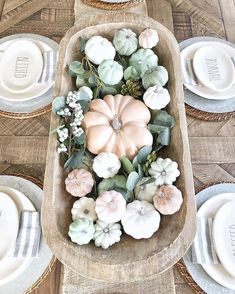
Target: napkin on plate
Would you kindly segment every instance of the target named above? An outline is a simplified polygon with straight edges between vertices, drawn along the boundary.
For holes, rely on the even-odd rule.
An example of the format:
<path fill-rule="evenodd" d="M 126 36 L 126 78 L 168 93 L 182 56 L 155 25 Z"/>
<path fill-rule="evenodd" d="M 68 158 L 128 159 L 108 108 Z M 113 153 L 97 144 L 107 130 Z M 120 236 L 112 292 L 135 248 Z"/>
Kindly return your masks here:
<path fill-rule="evenodd" d="M 56 70 L 57 58 L 58 53 L 54 51 L 48 51 L 43 53 L 44 65 L 42 73 L 40 78 L 38 82 L 41 83 L 46 82 L 51 80 L 55 80 L 55 74 Z"/>
<path fill-rule="evenodd" d="M 12 257 L 37 257 L 39 249 L 40 243 L 41 232 L 40 221 L 40 216 L 39 212 L 33 211 L 22 211 L 20 217 L 20 222 L 18 235 L 16 240 L 15 245 L 10 255 Z"/>
<path fill-rule="evenodd" d="M 213 241 L 212 234 L 212 218 L 208 218 L 198 217 L 197 220 L 197 232 L 193 243 L 191 247 L 192 259 L 192 263 L 195 264 L 216 264 L 220 263 L 220 262 L 216 253 Z"/>

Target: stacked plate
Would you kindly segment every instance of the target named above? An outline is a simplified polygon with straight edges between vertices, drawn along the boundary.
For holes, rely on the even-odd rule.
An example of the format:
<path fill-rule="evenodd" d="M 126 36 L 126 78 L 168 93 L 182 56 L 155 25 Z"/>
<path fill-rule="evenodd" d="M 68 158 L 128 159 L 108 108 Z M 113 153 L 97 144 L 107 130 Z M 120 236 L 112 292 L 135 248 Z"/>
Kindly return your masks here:
<path fill-rule="evenodd" d="M 224 293 L 235 293 L 235 212 L 235 184 L 221 184 L 212 186 L 198 193 L 197 198 L 197 203 L 198 209 L 197 216 L 198 218 L 213 219 L 212 225 L 211 236 L 212 243 L 210 243 L 209 239 L 201 243 L 201 246 L 209 248 L 214 246 L 219 262 L 218 264 L 209 262 L 200 264 L 193 264 L 192 259 L 192 253 L 190 249 L 185 256 L 184 260 L 188 270 L 192 277 L 205 292 L 209 294 Z M 199 246 L 195 249 L 201 251 L 204 249 Z M 198 227 L 198 231 L 202 229 Z"/>
<path fill-rule="evenodd" d="M 185 41 L 180 44 L 181 50 L 181 63 L 183 75 L 183 82 L 186 89 L 185 98 L 186 103 L 195 108 L 203 111 L 219 113 L 234 111 L 235 109 L 235 46 L 228 42 L 214 38 L 202 38 L 193 38 Z"/>
<path fill-rule="evenodd" d="M 43 240 L 41 240 L 38 257 L 36 258 L 31 257 L 25 258 L 17 257 L 11 257 L 11 252 L 14 247 L 18 233 L 19 225 L 19 216 L 21 211 L 40 211 L 42 196 L 42 190 L 33 183 L 18 177 L 10 176 L 0 176 L 0 234 L 1 238 L 0 247 L 0 293 L 15 294 L 21 294 L 34 284 L 43 273 L 53 257 L 51 252 Z"/>
<path fill-rule="evenodd" d="M 31 112 L 44 107 L 51 103 L 54 84 L 57 59 L 58 44 L 47 38 L 42 36 L 30 34 L 20 34 L 0 39 L 0 110 L 10 112 Z"/>

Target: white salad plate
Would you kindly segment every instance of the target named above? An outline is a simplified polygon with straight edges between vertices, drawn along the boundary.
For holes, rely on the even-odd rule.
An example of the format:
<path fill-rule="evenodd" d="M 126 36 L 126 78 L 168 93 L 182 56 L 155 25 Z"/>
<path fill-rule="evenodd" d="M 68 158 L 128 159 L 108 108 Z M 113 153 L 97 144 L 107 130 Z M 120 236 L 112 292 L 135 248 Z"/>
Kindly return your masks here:
<path fill-rule="evenodd" d="M 19 213 L 14 201 L 10 198 L 7 194 L 0 192 L 0 264 L 3 259 L 6 258 L 9 253 L 13 247 L 15 243 L 15 241 L 17 237 L 19 226 Z"/>
<path fill-rule="evenodd" d="M 196 42 L 182 50 L 181 53 L 181 64 L 183 75 L 183 82 L 185 87 L 192 92 L 204 98 L 216 100 L 223 100 L 228 99 L 234 97 L 235 93 L 235 83 L 233 83 L 231 87 L 228 89 L 224 91 L 216 91 L 211 89 L 207 87 L 202 84 L 196 85 L 194 85 L 188 82 L 188 79 L 187 60 L 193 60 L 195 54 L 198 49 L 205 47 L 211 46 L 215 48 L 216 49 L 222 50 L 226 55 L 230 57 L 230 58 L 235 57 L 235 49 L 225 44 L 217 42 Z"/>
<path fill-rule="evenodd" d="M 213 221 L 213 240 L 217 254 L 222 264 L 229 274 L 235 278 L 235 200 L 227 203 L 222 206 L 217 212 Z"/>
<path fill-rule="evenodd" d="M 0 60 L 0 98 L 9 101 L 27 101 L 40 96 L 47 92 L 54 84 L 54 81 L 49 81 L 41 83 L 38 82 L 43 70 L 44 65 L 44 61 L 42 55 L 44 53 L 52 50 L 50 46 L 43 42 L 35 40 L 31 40 L 26 38 L 22 38 L 18 40 L 11 40 L 4 43 L 0 45 L 0 53 L 1 51 Z M 28 49 L 25 55 L 31 60 L 28 67 L 29 70 L 27 75 L 28 79 L 15 79 L 17 78 L 10 79 L 10 76 L 14 75 L 15 67 L 14 62 L 12 65 L 13 70 L 9 70 L 8 74 L 4 74 L 5 70 L 6 72 L 7 65 L 5 60 L 9 59 L 9 55 L 14 55 L 12 60 L 16 60 L 18 56 L 23 54 L 20 52 L 8 54 L 7 53 L 10 49 L 21 42 L 24 44 L 31 44 Z M 28 65 L 21 64 L 24 70 Z M 19 83 L 18 87 L 15 86 Z M 17 81 L 22 80 L 19 82 Z"/>
<path fill-rule="evenodd" d="M 227 203 L 231 201 L 235 201 L 235 193 L 225 193 L 213 197 L 208 200 L 202 205 L 198 211 L 197 216 L 197 217 L 210 218 L 214 218 L 221 207 L 222 206 Z M 222 264 L 202 264 L 202 266 L 207 273 L 212 278 L 218 283 L 223 286 L 230 289 L 235 290 L 235 278 L 230 275 L 225 269 Z"/>
<path fill-rule="evenodd" d="M 0 261 L 0 285 L 2 285 L 14 279 L 24 271 L 31 263 L 33 259 L 34 258 L 21 258 L 7 257 Z M 34 205 L 32 203 L 24 194 L 17 190 L 6 186 L 0 186 L 0 192 L 2 192 L 8 195 L 14 201 L 19 212 L 24 211 L 35 211 Z"/>
<path fill-rule="evenodd" d="M 235 67 L 231 59 L 224 51 L 214 46 L 204 46 L 198 49 L 195 53 L 193 59 L 193 68 L 196 75 L 199 81 L 205 86 L 215 91 L 223 91 L 227 90 L 231 87 L 235 80 Z"/>

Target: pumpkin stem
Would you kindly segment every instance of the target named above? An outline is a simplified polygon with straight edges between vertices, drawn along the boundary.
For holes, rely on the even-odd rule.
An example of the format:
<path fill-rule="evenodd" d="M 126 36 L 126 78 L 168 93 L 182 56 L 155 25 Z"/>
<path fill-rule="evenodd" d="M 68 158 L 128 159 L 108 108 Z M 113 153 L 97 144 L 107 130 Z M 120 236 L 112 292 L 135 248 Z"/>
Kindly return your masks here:
<path fill-rule="evenodd" d="M 117 132 L 120 131 L 122 125 L 120 120 L 117 114 L 115 114 L 112 121 L 111 120 L 111 125 L 113 129 Z"/>

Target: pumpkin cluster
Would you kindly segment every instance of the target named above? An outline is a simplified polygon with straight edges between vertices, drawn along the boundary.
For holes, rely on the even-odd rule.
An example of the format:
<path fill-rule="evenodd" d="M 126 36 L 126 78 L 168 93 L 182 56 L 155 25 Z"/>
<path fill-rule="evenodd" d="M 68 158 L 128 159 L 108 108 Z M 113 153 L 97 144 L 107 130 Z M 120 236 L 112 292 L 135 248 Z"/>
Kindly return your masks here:
<path fill-rule="evenodd" d="M 67 96 L 59 96 L 54 99 L 52 107 L 53 112 L 60 117 L 60 124 L 55 131 L 58 137 L 58 152 L 63 160 L 66 174 L 65 188 L 69 195 L 80 198 L 74 202 L 71 212 L 73 221 L 69 227 L 68 234 L 72 241 L 80 245 L 87 244 L 94 240 L 95 245 L 105 249 L 120 241 L 123 232 L 136 239 L 150 238 L 160 227 L 161 218 L 165 215 L 171 215 L 179 210 L 184 200 L 179 189 L 173 185 L 180 173 L 177 163 L 168 158 L 162 158 L 158 156 L 159 149 L 170 145 L 170 133 L 175 124 L 175 119 L 164 109 L 170 101 L 170 94 L 165 86 L 169 79 L 167 69 L 160 64 L 155 49 L 159 41 L 158 33 L 150 28 L 145 29 L 139 36 L 129 28 L 116 31 L 112 40 L 99 36 L 93 36 L 88 39 L 80 39 L 80 53 L 83 57 L 79 60 L 74 61 L 69 65 L 68 72 L 75 81 L 77 90 L 71 90 Z"/>

